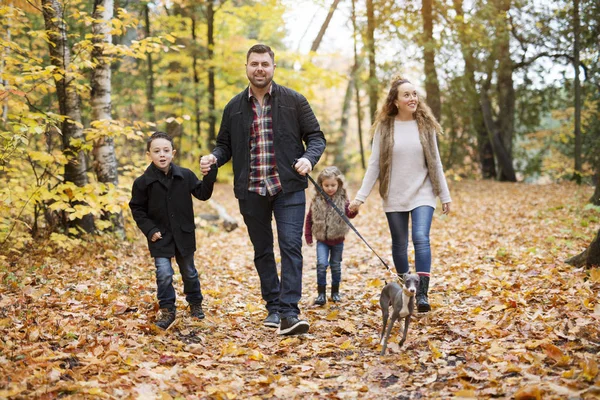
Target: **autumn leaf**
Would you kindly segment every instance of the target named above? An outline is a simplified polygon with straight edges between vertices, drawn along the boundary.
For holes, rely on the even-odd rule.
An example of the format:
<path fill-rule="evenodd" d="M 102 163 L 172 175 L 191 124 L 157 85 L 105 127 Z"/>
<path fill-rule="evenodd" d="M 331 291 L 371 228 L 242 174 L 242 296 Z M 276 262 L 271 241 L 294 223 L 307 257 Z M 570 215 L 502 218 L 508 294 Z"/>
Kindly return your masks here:
<path fill-rule="evenodd" d="M 514 395 L 515 400 L 542 400 L 542 392 L 537 385 L 529 385 L 519 389 Z"/>
<path fill-rule="evenodd" d="M 542 346 L 547 356 L 556 362 L 557 365 L 561 366 L 565 366 L 569 364 L 571 359 L 568 355 L 566 355 L 556 346 L 552 344 L 545 344 Z"/>
<path fill-rule="evenodd" d="M 592 358 L 586 358 L 580 362 L 580 366 L 582 370 L 582 376 L 586 381 L 591 382 L 595 379 L 598 374 L 599 370 L 598 364 L 596 360 Z"/>

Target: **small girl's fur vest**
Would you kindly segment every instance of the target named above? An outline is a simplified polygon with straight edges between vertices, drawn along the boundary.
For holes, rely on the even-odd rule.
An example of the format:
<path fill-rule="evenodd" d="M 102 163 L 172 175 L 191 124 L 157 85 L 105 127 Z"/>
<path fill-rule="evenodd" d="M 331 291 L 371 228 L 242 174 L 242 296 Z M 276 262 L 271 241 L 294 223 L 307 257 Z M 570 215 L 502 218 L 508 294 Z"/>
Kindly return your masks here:
<path fill-rule="evenodd" d="M 345 237 L 349 230 L 348 226 L 332 207 L 328 204 L 325 198 L 319 192 L 313 199 L 311 206 L 312 218 L 312 233 L 314 238 L 319 241 L 333 240 Z M 349 201 L 345 190 L 342 186 L 337 191 L 331 199 L 340 211 L 345 212 L 346 203 Z"/>

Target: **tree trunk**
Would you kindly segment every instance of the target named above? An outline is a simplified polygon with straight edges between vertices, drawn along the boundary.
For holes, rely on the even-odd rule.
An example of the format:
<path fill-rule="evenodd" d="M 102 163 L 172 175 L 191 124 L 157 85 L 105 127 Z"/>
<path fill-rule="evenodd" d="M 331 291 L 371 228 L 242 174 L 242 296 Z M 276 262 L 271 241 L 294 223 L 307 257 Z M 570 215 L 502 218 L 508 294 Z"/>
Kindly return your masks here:
<path fill-rule="evenodd" d="M 437 120 L 441 122 L 441 98 L 438 78 L 435 65 L 435 53 L 436 45 L 433 36 L 433 0 L 423 0 L 422 5 L 422 11 L 424 35 L 423 49 L 424 54 L 425 87 L 427 98 L 427 102 Z"/>
<path fill-rule="evenodd" d="M 600 206 L 600 158 L 599 156 L 596 160 L 596 166 L 595 181 L 596 183 L 595 190 L 592 196 L 589 200 L 589 202 L 597 206 Z"/>
<path fill-rule="evenodd" d="M 498 125 L 494 120 L 493 116 L 491 103 L 486 90 L 482 88 L 481 97 L 481 106 L 486 128 L 490 136 L 491 145 L 498 162 L 500 170 L 505 181 L 516 182 L 516 175 L 512 163 L 512 159 L 509 153 L 504 146 L 500 129 Z"/>
<path fill-rule="evenodd" d="M 312 52 L 316 52 L 319 47 L 321 42 L 330 22 L 335 11 L 340 1 L 341 0 L 334 0 L 329 10 L 328 14 L 319 31 L 315 39 L 312 44 L 311 49 Z"/>
<path fill-rule="evenodd" d="M 336 150 L 334 160 L 334 164 L 339 167 L 342 172 L 346 171 L 348 167 L 345 155 L 346 140 L 348 128 L 350 106 L 352 101 L 354 84 L 356 65 L 354 65 L 351 70 L 343 102 L 340 126 L 340 136 L 336 144 Z"/>
<path fill-rule="evenodd" d="M 106 130 L 102 126 L 107 126 L 112 119 L 111 112 L 111 58 L 104 55 L 104 47 L 112 43 L 112 37 L 107 22 L 113 18 L 113 0 L 94 0 L 93 19 L 92 30 L 94 47 L 92 51 L 92 59 L 95 64 L 91 80 L 91 96 L 90 101 L 92 109 L 92 120 L 99 124 L 98 129 Z M 118 184 L 118 164 L 114 146 L 114 140 L 112 136 L 103 136 L 94 141 L 93 153 L 95 161 L 94 168 L 98 181 L 107 184 L 111 184 L 116 188 Z M 105 214 L 106 219 L 112 222 L 112 230 L 120 236 L 125 237 L 122 212 Z"/>
<path fill-rule="evenodd" d="M 194 111 L 195 133 L 195 139 L 192 143 L 198 144 L 202 149 L 201 132 L 201 122 L 200 93 L 200 79 L 198 71 L 198 50 L 197 52 L 198 45 L 196 31 L 196 20 L 195 15 L 193 12 L 190 18 L 191 18 L 191 30 L 193 46 L 192 55 L 193 80 L 194 84 Z"/>
<path fill-rule="evenodd" d="M 153 61 L 151 53 L 147 52 L 147 61 L 148 75 L 146 87 L 147 97 L 147 110 L 149 117 L 150 121 L 154 122 L 156 119 L 155 111 L 154 88 Z M 146 31 L 145 33 L 146 37 L 151 37 L 151 31 L 150 18 L 149 14 L 150 12 L 148 3 L 144 6 L 143 13 L 144 11 L 145 27 Z"/>
<path fill-rule="evenodd" d="M 3 46 L 0 56 L 0 85 L 7 90 L 8 86 L 8 80 L 4 79 L 4 75 L 5 61 L 10 50 L 7 46 Z M 7 129 L 6 125 L 8 118 L 8 96 L 6 96 L 2 102 L 2 128 Z M 6 17 L 5 16 L 7 25 L 5 42 L 10 44 L 11 40 L 11 19 Z M 12 2 L 9 2 L 9 8 L 13 8 Z"/>
<path fill-rule="evenodd" d="M 70 70 L 70 49 L 68 45 L 67 34 L 62 8 L 59 0 L 42 0 L 42 9 L 49 42 L 49 49 L 51 64 L 57 68 L 57 72 L 54 74 L 60 114 L 66 117 L 61 126 L 63 152 L 70 161 L 65 165 L 64 176 L 65 181 L 72 182 L 78 187 L 82 187 L 88 184 L 87 165 L 85 154 L 78 146 L 73 145 L 73 141 L 85 141 L 81 120 L 80 99 L 75 87 L 73 74 Z M 89 233 L 94 232 L 94 223 L 92 215 L 88 214 L 82 218 L 74 221 L 76 226 Z M 56 77 L 59 73 L 64 75 Z"/>
<path fill-rule="evenodd" d="M 493 148 L 486 128 L 482 110 L 480 103 L 480 96 L 478 93 L 475 71 L 476 60 L 473 54 L 472 41 L 467 35 L 468 29 L 467 25 L 464 20 L 463 0 L 454 0 L 454 7 L 457 17 L 457 29 L 462 53 L 465 65 L 466 92 L 472 119 L 471 127 L 476 137 L 482 176 L 485 179 L 492 179 L 496 177 L 496 172 Z"/>
<path fill-rule="evenodd" d="M 374 7 L 373 0 L 367 0 L 367 26 L 366 45 L 369 61 L 369 77 L 368 82 L 369 104 L 371 125 L 375 122 L 375 118 L 377 110 L 378 94 L 378 83 L 376 75 L 375 52 L 375 43 L 374 38 L 375 24 Z"/>
<path fill-rule="evenodd" d="M 366 170 L 366 165 L 363 142 L 362 127 L 362 108 L 360 98 L 360 94 L 359 79 L 354 78 L 354 84 L 355 94 L 357 114 L 357 121 L 360 151 L 361 161 L 362 170 Z M 353 32 L 354 62 L 357 67 L 356 72 L 357 76 L 360 69 L 358 66 L 360 65 L 357 48 L 357 41 L 358 31 L 356 23 L 356 19 L 355 0 L 352 0 L 352 10 L 351 19 L 353 28 Z"/>
<path fill-rule="evenodd" d="M 213 65 L 214 49 L 214 23 L 215 11 L 214 9 L 213 0 L 209 0 L 207 3 L 207 9 L 206 13 L 207 21 L 207 45 L 208 57 L 207 61 L 208 65 L 208 116 L 209 124 L 208 143 L 208 147 L 212 149 L 216 143 L 216 118 L 215 95 L 216 88 L 215 85 L 215 69 Z"/>
<path fill-rule="evenodd" d="M 574 110 L 574 134 L 575 138 L 574 159 L 574 179 L 579 183 L 581 182 L 582 166 L 582 145 L 581 122 L 581 97 L 580 74 L 580 25 L 579 0 L 574 0 L 573 5 L 573 25 L 574 45 L 573 64 L 575 76 L 574 79 L 574 95 L 575 99 Z"/>
<path fill-rule="evenodd" d="M 576 267 L 585 267 L 600 266 L 600 230 L 599 230 L 590 245 L 581 253 L 577 255 L 566 260 L 565 262 Z"/>
<path fill-rule="evenodd" d="M 514 68 L 514 64 L 511 58 L 510 47 L 510 31 L 508 13 L 511 6 L 511 0 L 496 0 L 498 5 L 499 17 L 500 21 L 497 26 L 497 42 L 496 46 L 498 54 L 497 84 L 498 102 L 498 115 L 497 119 L 498 131 L 494 133 L 494 137 L 499 134 L 503 149 L 506 153 L 501 156 L 508 158 L 500 164 L 500 169 L 498 177 L 500 181 L 516 181 L 516 176 L 514 171 L 512 151 L 514 132 L 515 108 L 516 99 L 513 80 L 512 76 Z"/>

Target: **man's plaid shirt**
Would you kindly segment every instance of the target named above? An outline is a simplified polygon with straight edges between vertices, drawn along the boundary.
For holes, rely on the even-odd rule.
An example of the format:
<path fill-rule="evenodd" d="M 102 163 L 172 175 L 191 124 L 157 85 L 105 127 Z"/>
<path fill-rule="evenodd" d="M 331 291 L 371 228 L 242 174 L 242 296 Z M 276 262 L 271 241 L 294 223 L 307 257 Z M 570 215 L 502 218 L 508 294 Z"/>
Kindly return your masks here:
<path fill-rule="evenodd" d="M 248 190 L 264 196 L 268 194 L 273 196 L 282 190 L 281 183 L 277 169 L 274 149 L 271 102 L 271 85 L 269 92 L 265 94 L 262 107 L 252 93 L 251 87 L 249 90 L 249 98 L 252 103 L 253 119 L 250 135 L 250 162 L 249 183 Z"/>

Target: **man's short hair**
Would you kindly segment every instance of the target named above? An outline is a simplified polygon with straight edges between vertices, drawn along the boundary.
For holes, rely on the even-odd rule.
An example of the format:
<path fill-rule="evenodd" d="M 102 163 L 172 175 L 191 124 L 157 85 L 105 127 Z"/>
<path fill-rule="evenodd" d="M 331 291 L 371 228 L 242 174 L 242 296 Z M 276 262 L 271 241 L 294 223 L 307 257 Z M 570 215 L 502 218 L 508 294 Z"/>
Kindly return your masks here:
<path fill-rule="evenodd" d="M 247 58 L 246 60 L 247 62 L 251 53 L 257 53 L 261 54 L 268 53 L 272 59 L 272 60 L 274 64 L 274 53 L 272 49 L 268 46 L 263 44 L 256 44 L 249 49 L 247 53 Z"/>

